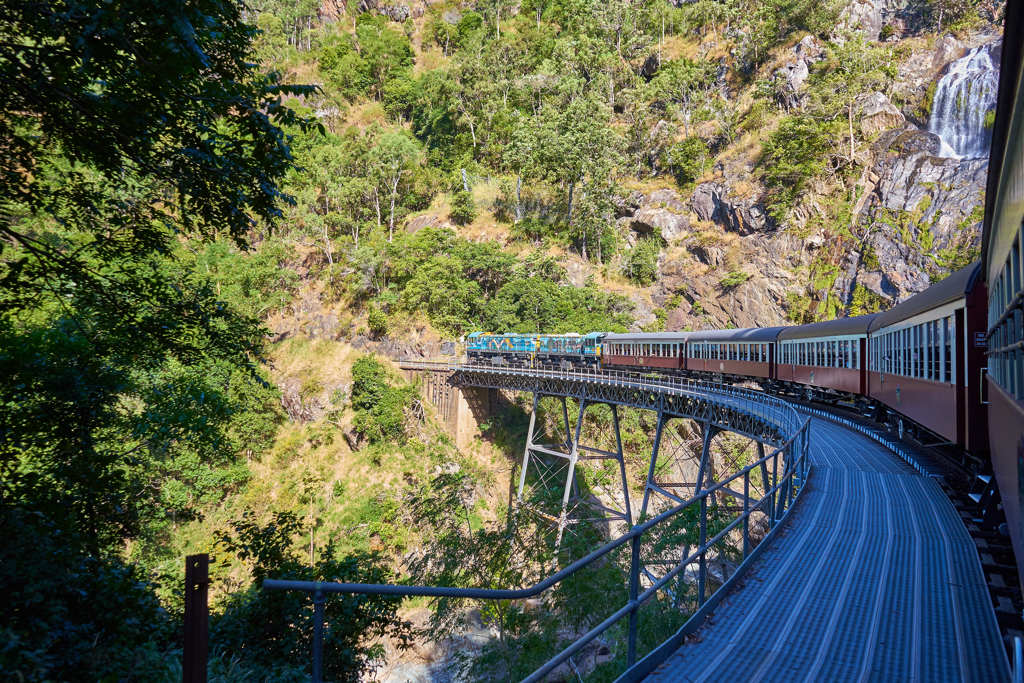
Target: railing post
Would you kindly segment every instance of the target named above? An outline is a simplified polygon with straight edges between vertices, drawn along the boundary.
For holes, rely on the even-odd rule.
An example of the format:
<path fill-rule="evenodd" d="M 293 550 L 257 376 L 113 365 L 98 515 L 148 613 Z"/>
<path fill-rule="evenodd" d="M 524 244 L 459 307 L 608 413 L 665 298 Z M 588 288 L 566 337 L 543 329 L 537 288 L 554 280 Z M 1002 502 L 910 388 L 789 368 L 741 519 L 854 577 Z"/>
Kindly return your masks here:
<path fill-rule="evenodd" d="M 314 593 L 313 599 L 314 611 L 314 627 L 312 649 L 312 683 L 322 683 L 323 638 L 324 616 L 324 609 L 325 597 L 321 589 L 317 589 Z"/>
<path fill-rule="evenodd" d="M 701 552 L 699 559 L 698 580 L 698 606 L 703 606 L 705 600 L 707 565 L 707 548 L 704 548 L 707 538 L 707 495 L 701 497 L 700 502 L 699 545 Z"/>
<path fill-rule="evenodd" d="M 631 538 L 631 555 L 629 597 L 631 607 L 629 618 L 627 649 L 627 666 L 632 667 L 636 662 L 638 615 L 639 606 L 636 602 L 639 594 L 640 549 L 640 533 Z"/>
<path fill-rule="evenodd" d="M 775 507 L 780 493 L 776 488 L 779 484 L 778 469 L 779 452 L 776 450 L 772 457 L 772 485 L 771 508 L 770 513 L 771 522 L 770 526 L 774 527 L 777 520 Z"/>
<path fill-rule="evenodd" d="M 207 677 L 209 612 L 208 607 L 209 557 L 206 553 L 186 556 L 185 579 L 183 674 L 183 683 L 206 683 Z"/>
<path fill-rule="evenodd" d="M 745 560 L 749 552 L 749 500 L 749 470 L 744 473 L 744 484 L 743 535 L 743 557 Z"/>

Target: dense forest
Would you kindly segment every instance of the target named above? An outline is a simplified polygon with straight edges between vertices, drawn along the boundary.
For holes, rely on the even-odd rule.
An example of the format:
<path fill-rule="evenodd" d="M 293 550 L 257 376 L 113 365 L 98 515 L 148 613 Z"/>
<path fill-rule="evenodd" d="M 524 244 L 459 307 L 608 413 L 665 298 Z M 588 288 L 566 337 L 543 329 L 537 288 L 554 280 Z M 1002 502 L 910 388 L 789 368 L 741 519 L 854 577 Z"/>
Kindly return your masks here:
<path fill-rule="evenodd" d="M 262 593 L 265 577 L 504 586 L 531 582 L 551 568 L 550 544 L 538 529 L 510 523 L 509 481 L 524 430 L 524 406 L 513 403 L 483 429 L 482 444 L 460 452 L 391 361 L 404 354 L 435 355 L 440 343 L 476 330 L 567 332 L 684 329 L 807 321 L 876 310 L 975 258 L 981 196 L 954 179 L 985 174 L 983 163 L 951 161 L 904 210 L 876 201 L 880 164 L 896 164 L 929 121 L 938 70 L 998 24 L 1001 8 L 995 1 L 916 0 L 876 22 L 840 0 L 481 0 L 384 4 L 373 0 L 194 0 L 186 3 L 5 0 L 0 18 L 0 403 L 0 584 L 7 598 L 0 620 L 0 668 L 21 680 L 180 680 L 183 557 L 198 551 L 213 555 L 210 678 L 228 680 L 305 680 L 309 673 L 309 598 Z M 583 581 L 621 599 L 621 575 L 613 563 L 560 588 L 542 609 L 341 597 L 328 603 L 327 671 L 332 681 L 369 677 L 412 644 L 443 641 L 477 623 L 490 639 L 443 664 L 473 679 L 521 678 L 591 617 L 579 608 Z M 639 453 L 647 444 L 642 415 L 624 416 L 627 445 Z M 884 279 L 889 258 L 914 269 L 901 281 Z M 597 532 L 577 536 L 573 553 L 599 540 Z M 616 651 L 591 676 L 613 675 Z M 669 629 L 679 618 L 668 612 L 651 622 Z M 928 65 L 911 80 L 905 70 L 923 59 Z"/>

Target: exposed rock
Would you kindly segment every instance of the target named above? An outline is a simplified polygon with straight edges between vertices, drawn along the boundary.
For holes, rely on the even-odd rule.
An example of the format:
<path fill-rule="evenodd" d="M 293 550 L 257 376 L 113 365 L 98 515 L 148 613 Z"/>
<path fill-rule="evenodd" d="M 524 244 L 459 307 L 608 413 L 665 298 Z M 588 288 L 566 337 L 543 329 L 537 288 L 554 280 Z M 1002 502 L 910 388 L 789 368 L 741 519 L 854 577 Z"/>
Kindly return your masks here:
<path fill-rule="evenodd" d="M 866 136 L 871 136 L 879 132 L 900 127 L 905 123 L 905 117 L 889 100 L 882 92 L 871 92 L 862 103 L 861 131 Z"/>
<path fill-rule="evenodd" d="M 622 196 L 616 195 L 612 197 L 612 202 L 615 208 L 616 216 L 620 218 L 632 215 L 643 204 L 645 197 L 640 191 L 631 191 L 628 195 Z"/>
<path fill-rule="evenodd" d="M 938 136 L 930 132 L 916 129 L 911 126 L 898 130 L 886 131 L 876 142 L 873 146 L 873 150 L 876 155 L 884 155 L 890 152 L 904 156 L 908 156 L 918 153 L 925 153 L 931 155 L 938 155 L 941 148 L 941 141 Z"/>
<path fill-rule="evenodd" d="M 438 227 L 442 225 L 442 221 L 438 216 L 430 214 L 421 215 L 413 217 L 407 220 L 405 230 L 409 233 L 415 233 L 427 227 Z"/>
<path fill-rule="evenodd" d="M 404 3 L 399 3 L 391 5 L 373 0 L 360 0 L 358 7 L 360 11 L 365 12 L 374 13 L 385 16 L 392 20 L 400 23 L 409 18 L 412 14 L 409 6 Z"/>
<path fill-rule="evenodd" d="M 966 50 L 966 45 L 949 33 L 937 39 L 932 50 L 931 69 L 936 72 L 946 65 L 962 56 Z"/>
<path fill-rule="evenodd" d="M 658 231 L 663 239 L 671 241 L 680 237 L 685 234 L 689 227 L 689 220 L 684 216 L 672 212 L 666 209 L 645 207 L 637 211 L 630 220 L 630 227 L 633 231 L 644 235 L 648 235 Z"/>
<path fill-rule="evenodd" d="M 761 205 L 754 201 L 731 198 L 727 196 L 728 188 L 720 183 L 708 182 L 697 186 L 691 200 L 691 207 L 700 219 L 714 222 L 727 230 L 743 235 L 775 229 L 776 225 Z"/>
<path fill-rule="evenodd" d="M 809 66 L 822 58 L 824 51 L 818 40 L 809 34 L 793 47 L 793 59 L 775 71 L 777 77 L 783 80 L 783 84 L 779 104 L 788 109 L 798 106 L 802 97 L 800 93 L 809 74 Z"/>
<path fill-rule="evenodd" d="M 354 452 L 360 450 L 363 444 L 363 439 L 361 435 L 353 429 L 350 428 L 342 431 L 343 437 L 351 450 Z"/>
<path fill-rule="evenodd" d="M 442 15 L 442 20 L 451 25 L 457 25 L 461 19 L 462 15 L 459 11 L 455 10 L 446 10 Z"/>
<path fill-rule="evenodd" d="M 879 179 L 867 202 L 860 227 L 867 236 L 862 249 L 850 252 L 845 259 L 843 273 L 836 282 L 842 299 L 848 302 L 857 283 L 892 302 L 901 301 L 927 288 L 931 282 L 930 275 L 940 277 L 946 274 L 939 269 L 933 257 L 943 249 L 976 246 L 980 240 L 980 221 L 976 222 L 976 208 L 981 204 L 986 180 L 987 159 L 963 160 L 939 158 L 932 154 L 935 144 L 924 131 L 913 131 L 896 137 L 906 137 L 902 150 L 928 145 L 929 151 L 890 151 L 895 141 L 873 168 Z"/>
<path fill-rule="evenodd" d="M 908 0 L 854 0 L 843 9 L 840 19 L 841 28 L 858 31 L 862 33 L 867 40 L 878 41 L 883 25 L 890 23 L 901 30 L 905 30 L 903 23 L 903 15 L 908 5 Z"/>
<path fill-rule="evenodd" d="M 663 207 L 678 212 L 685 211 L 686 207 L 676 191 L 672 189 L 660 189 L 654 191 L 646 197 L 642 204 L 647 207 Z"/>
<path fill-rule="evenodd" d="M 581 260 L 571 259 L 565 264 L 566 268 L 566 277 L 571 284 L 576 287 L 584 287 L 590 274 L 590 269 L 588 265 Z"/>
<path fill-rule="evenodd" d="M 616 199 L 616 212 L 620 217 L 618 223 L 632 231 L 627 236 L 627 241 L 631 246 L 636 242 L 632 233 L 646 236 L 658 232 L 663 239 L 671 241 L 684 235 L 689 230 L 689 220 L 685 213 L 688 209 L 674 189 L 659 189 L 646 196 L 638 192 L 631 193 L 628 197 Z"/>

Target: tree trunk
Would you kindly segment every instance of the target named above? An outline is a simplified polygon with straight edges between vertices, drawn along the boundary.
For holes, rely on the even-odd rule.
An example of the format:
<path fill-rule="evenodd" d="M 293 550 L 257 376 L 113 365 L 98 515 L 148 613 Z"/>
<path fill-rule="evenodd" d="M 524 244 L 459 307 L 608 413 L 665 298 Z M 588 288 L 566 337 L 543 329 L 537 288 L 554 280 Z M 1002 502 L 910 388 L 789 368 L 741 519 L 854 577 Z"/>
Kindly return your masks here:
<path fill-rule="evenodd" d="M 570 182 L 568 190 L 567 213 L 567 225 L 571 227 L 572 223 L 572 218 L 573 198 L 575 185 L 575 181 Z"/>
<path fill-rule="evenodd" d="M 466 114 L 471 129 L 471 133 L 473 148 L 475 149 L 477 145 L 477 141 L 475 135 L 475 129 L 472 116 L 467 113 Z"/>
<path fill-rule="evenodd" d="M 464 191 L 468 193 L 470 190 L 468 182 L 467 175 L 465 168 L 461 168 L 461 176 L 463 184 Z"/>
<path fill-rule="evenodd" d="M 329 264 L 329 265 L 333 266 L 333 259 L 331 246 L 330 241 L 329 231 L 326 222 L 325 222 L 323 230 L 324 248 Z"/>
<path fill-rule="evenodd" d="M 516 192 L 515 221 L 517 223 L 522 220 L 522 208 L 521 195 L 522 175 L 521 173 L 517 175 Z"/>
<path fill-rule="evenodd" d="M 374 205 L 376 213 L 376 219 L 377 227 L 381 227 L 381 210 L 380 205 L 378 188 L 375 185 L 373 193 L 373 197 Z"/>
<path fill-rule="evenodd" d="M 395 205 L 397 194 L 397 186 L 400 179 L 400 174 L 395 176 L 392 182 L 390 206 L 389 225 L 389 243 L 393 241 L 394 215 Z"/>

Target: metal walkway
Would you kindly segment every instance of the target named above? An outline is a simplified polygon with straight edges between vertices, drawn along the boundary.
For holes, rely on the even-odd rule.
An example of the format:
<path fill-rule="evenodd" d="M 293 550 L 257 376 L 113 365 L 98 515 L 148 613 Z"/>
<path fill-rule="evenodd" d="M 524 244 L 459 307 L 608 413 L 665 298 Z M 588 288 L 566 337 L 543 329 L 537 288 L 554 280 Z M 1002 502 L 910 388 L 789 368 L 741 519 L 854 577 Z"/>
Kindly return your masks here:
<path fill-rule="evenodd" d="M 752 564 L 742 586 L 723 599 L 690 643 L 684 644 L 647 678 L 652 681 L 849 681 L 1006 681 L 1009 668 L 975 546 L 947 497 L 933 479 L 919 475 L 881 446 L 848 428 L 817 418 L 812 425 L 811 456 L 815 473 L 784 529 Z"/>

